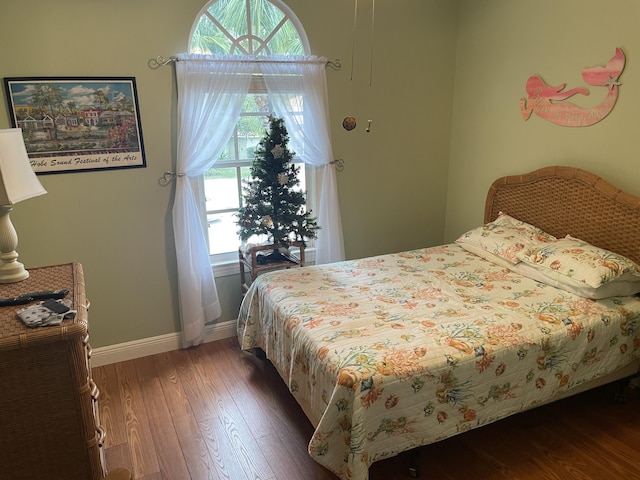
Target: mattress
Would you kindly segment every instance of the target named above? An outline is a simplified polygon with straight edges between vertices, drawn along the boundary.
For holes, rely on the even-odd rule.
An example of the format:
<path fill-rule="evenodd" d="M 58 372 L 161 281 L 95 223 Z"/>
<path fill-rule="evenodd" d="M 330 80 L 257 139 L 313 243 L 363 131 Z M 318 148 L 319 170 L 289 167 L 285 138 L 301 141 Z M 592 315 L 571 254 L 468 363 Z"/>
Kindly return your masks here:
<path fill-rule="evenodd" d="M 259 276 L 251 286 L 241 306 L 238 323 L 238 337 L 242 350 L 262 348 L 316 428 L 308 446 L 311 457 L 343 479 L 366 480 L 370 464 L 410 449 L 444 439 L 550 401 L 590 381 L 626 366 L 639 357 L 638 320 L 640 316 L 640 299 L 636 296 L 589 300 L 520 275 L 463 250 L 457 243 L 333 264 L 272 272 Z"/>

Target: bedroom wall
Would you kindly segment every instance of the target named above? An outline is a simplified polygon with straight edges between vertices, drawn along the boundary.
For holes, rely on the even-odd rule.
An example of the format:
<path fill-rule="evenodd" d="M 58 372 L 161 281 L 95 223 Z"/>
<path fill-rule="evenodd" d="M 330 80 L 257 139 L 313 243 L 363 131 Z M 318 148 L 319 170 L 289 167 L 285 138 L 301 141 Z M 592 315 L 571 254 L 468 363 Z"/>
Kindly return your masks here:
<path fill-rule="evenodd" d="M 0 18 L 0 76 L 136 76 L 148 168 L 40 176 L 49 194 L 18 204 L 11 215 L 19 235 L 20 260 L 28 267 L 75 261 L 83 264 L 91 306 L 91 335 L 94 348 L 179 332 L 176 265 L 170 213 L 174 188 L 160 186 L 157 179 L 175 166 L 175 81 L 172 67 L 151 70 L 146 63 L 152 57 L 186 52 L 191 24 L 206 0 L 113 0 L 105 3 L 70 0 L 23 0 L 19 2 L 3 2 Z M 347 256 L 351 258 L 441 243 L 444 224 L 458 1 L 428 0 L 398 4 L 377 1 L 373 90 L 369 91 L 371 2 L 360 2 L 353 80 L 351 74 L 353 3 L 340 0 L 321 1 L 286 0 L 305 26 L 314 54 L 343 59 L 341 71 L 327 70 L 334 154 L 346 162 L 345 170 L 337 175 Z M 224 312 L 221 321 L 235 320 L 240 299 L 237 275 L 217 279 Z M 339 126 L 345 115 L 356 115 L 361 127 L 349 134 Z M 0 128 L 11 127 L 4 94 L 0 96 Z M 363 126 L 368 118 L 374 119 L 372 133 L 366 134 Z"/>
<path fill-rule="evenodd" d="M 445 240 L 452 241 L 461 233 L 482 223 L 485 195 L 492 181 L 500 176 L 523 173 L 548 165 L 569 165 L 589 170 L 635 195 L 640 195 L 640 171 L 637 166 L 640 155 L 638 108 L 640 104 L 640 32 L 636 26 L 640 14 L 640 3 L 636 0 L 613 0 L 606 2 L 595 0 L 539 0 L 535 2 L 520 0 L 462 0 L 460 7 L 454 108 L 453 115 Z M 597 104 L 605 97 L 606 88 L 586 85 L 581 77 L 582 68 L 605 64 L 613 56 L 616 47 L 621 47 L 626 55 L 626 66 L 620 78 L 622 84 L 616 106 L 608 117 L 591 127 L 564 127 L 553 124 L 534 115 L 527 122 L 522 119 L 518 102 L 525 94 L 525 83 L 530 75 L 540 75 L 547 83 L 555 85 L 567 83 L 567 88 L 587 86 L 591 92 L 587 98 L 570 100 L 586 108 Z"/>

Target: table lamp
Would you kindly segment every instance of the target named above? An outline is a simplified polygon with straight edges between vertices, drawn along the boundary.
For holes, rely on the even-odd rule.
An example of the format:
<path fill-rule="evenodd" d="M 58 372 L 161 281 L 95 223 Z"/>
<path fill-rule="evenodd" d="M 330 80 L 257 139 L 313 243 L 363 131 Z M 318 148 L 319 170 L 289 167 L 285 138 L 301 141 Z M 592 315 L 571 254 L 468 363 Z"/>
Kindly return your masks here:
<path fill-rule="evenodd" d="M 39 181 L 32 168 L 28 156 L 20 127 L 11 129 L 0 129 L 0 283 L 14 283 L 28 278 L 29 274 L 22 264 L 17 261 L 18 255 L 16 251 L 18 240 L 16 231 L 10 220 L 11 205 L 27 199 L 47 193 Z"/>

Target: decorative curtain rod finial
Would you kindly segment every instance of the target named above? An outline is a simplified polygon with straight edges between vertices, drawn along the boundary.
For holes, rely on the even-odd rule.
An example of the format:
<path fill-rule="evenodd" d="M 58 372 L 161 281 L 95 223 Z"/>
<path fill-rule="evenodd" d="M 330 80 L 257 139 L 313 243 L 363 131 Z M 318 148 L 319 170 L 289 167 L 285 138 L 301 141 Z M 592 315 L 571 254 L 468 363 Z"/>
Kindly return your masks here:
<path fill-rule="evenodd" d="M 337 71 L 341 69 L 342 65 L 341 59 L 337 58 L 335 61 L 327 60 L 327 66 Z"/>
<path fill-rule="evenodd" d="M 170 63 L 177 61 L 177 57 L 173 56 L 166 58 L 163 56 L 157 56 L 157 57 L 150 59 L 149 58 L 148 64 L 150 68 L 155 69 L 168 65 Z"/>

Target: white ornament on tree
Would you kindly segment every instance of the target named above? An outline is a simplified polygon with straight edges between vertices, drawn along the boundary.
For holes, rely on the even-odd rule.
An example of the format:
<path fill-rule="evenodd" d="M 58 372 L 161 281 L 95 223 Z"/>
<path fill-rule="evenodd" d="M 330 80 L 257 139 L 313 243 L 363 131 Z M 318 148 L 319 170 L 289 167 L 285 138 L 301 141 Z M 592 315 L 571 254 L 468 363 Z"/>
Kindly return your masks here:
<path fill-rule="evenodd" d="M 288 174 L 283 172 L 284 173 L 279 173 L 277 179 L 278 177 L 278 183 L 283 186 L 287 184 L 289 180 L 289 176 Z"/>
<path fill-rule="evenodd" d="M 282 145 L 280 144 L 281 145 L 277 145 L 271 150 L 272 156 L 273 154 L 274 159 L 278 159 L 283 158 L 284 149 Z"/>

